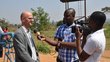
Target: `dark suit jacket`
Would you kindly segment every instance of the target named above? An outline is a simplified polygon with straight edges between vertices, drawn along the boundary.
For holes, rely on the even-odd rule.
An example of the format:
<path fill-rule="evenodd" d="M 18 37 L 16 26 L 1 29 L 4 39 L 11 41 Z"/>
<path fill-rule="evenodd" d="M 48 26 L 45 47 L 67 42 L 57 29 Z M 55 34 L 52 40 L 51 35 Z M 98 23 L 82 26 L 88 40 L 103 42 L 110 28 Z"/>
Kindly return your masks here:
<path fill-rule="evenodd" d="M 18 29 L 18 30 L 15 32 L 15 37 L 14 36 L 15 62 L 35 62 L 32 58 L 32 52 L 29 45 L 29 41 L 28 38 L 25 32 L 22 27 Z M 36 49 L 37 61 L 36 62 L 39 62 L 38 52 L 37 52 L 37 49 Z M 34 44 L 35 47 L 35 44 Z M 36 48 L 36 47 L 35 48 Z"/>

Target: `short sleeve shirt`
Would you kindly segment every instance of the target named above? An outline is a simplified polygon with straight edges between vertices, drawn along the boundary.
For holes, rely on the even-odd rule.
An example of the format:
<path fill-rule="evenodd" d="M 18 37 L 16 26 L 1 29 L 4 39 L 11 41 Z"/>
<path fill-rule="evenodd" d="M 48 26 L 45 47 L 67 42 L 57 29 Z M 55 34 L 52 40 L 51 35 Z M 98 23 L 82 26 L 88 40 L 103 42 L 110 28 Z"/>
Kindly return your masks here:
<path fill-rule="evenodd" d="M 84 51 L 88 54 L 91 56 L 84 62 L 98 62 L 101 56 L 105 49 L 106 40 L 105 37 L 103 29 L 99 30 L 87 36 L 87 41 L 84 47 Z"/>
<path fill-rule="evenodd" d="M 75 33 L 72 33 L 72 29 L 71 26 L 67 26 L 66 24 L 62 24 L 62 25 L 58 27 L 57 32 L 56 30 L 55 38 L 60 38 L 64 41 L 62 42 L 74 42 L 75 40 Z M 75 48 L 71 49 L 70 49 L 63 47 L 59 49 L 58 54 L 59 59 L 63 61 L 64 62 L 72 62 L 76 60 L 78 60 L 78 56 Z M 72 24 L 72 26 L 73 26 L 73 25 Z"/>

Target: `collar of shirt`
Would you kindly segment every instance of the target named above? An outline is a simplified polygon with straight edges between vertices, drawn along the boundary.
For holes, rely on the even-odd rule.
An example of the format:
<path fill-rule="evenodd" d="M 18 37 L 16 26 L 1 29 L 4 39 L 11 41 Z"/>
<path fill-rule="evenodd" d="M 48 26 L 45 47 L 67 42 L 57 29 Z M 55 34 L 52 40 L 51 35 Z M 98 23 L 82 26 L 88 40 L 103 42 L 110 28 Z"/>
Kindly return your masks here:
<path fill-rule="evenodd" d="M 21 27 L 24 29 L 25 33 L 30 33 L 30 30 L 25 28 L 24 26 Z"/>
<path fill-rule="evenodd" d="M 29 39 L 30 37 L 31 39 L 31 31 L 26 29 L 23 25 L 22 28 L 23 28 L 25 32 Z"/>
<path fill-rule="evenodd" d="M 69 26 L 66 24 L 65 25 L 66 27 L 70 27 L 75 26 L 75 23 L 73 23 L 73 24 Z"/>

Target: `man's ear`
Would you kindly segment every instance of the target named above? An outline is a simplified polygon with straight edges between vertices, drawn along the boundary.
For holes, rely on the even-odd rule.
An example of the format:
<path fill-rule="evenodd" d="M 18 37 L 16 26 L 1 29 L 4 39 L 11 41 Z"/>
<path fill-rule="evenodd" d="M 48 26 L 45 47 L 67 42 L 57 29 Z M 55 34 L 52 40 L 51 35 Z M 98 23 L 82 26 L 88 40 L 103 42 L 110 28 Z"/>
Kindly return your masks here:
<path fill-rule="evenodd" d="M 97 22 L 96 24 L 95 20 L 93 20 L 92 23 L 94 26 L 97 26 Z"/>
<path fill-rule="evenodd" d="M 22 18 L 21 21 L 23 24 L 25 22 L 24 18 Z"/>

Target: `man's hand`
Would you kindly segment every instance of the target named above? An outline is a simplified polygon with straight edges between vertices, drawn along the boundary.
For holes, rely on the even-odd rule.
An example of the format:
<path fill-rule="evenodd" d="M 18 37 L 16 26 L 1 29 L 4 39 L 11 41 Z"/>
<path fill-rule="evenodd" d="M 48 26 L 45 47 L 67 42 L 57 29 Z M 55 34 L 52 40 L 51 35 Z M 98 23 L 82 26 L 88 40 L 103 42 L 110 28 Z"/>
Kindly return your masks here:
<path fill-rule="evenodd" d="M 37 38 L 38 40 L 45 41 L 46 38 L 42 35 L 38 35 Z"/>
<path fill-rule="evenodd" d="M 75 36 L 76 34 L 76 39 L 80 39 L 82 36 L 82 32 L 79 31 L 81 30 L 77 27 L 76 26 Z"/>

